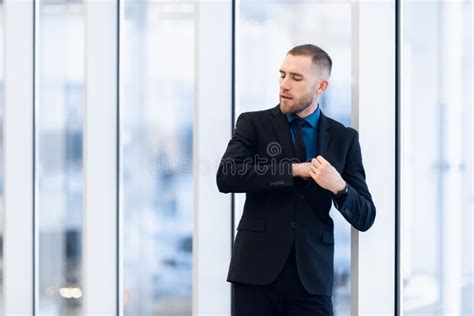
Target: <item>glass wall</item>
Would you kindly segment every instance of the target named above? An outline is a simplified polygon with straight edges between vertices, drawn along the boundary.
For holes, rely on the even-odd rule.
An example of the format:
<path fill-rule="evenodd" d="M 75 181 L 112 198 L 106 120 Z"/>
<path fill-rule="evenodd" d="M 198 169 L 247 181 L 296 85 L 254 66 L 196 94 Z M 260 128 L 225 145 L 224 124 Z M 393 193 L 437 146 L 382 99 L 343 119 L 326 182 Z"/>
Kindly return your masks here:
<path fill-rule="evenodd" d="M 191 315 L 192 306 L 193 174 L 193 142 L 196 54 L 196 2 L 190 1 L 123 0 L 120 27 L 120 206 L 123 211 L 123 307 L 126 315 Z M 473 2 L 469 0 L 406 0 L 402 1 L 401 137 L 401 255 L 403 286 L 403 314 L 408 315 L 474 315 L 474 238 L 473 133 Z M 36 311 L 41 315 L 83 315 L 82 227 L 84 186 L 83 159 L 85 52 L 85 13 L 83 0 L 38 0 L 36 75 L 36 154 L 35 158 L 37 223 L 39 230 L 37 302 Z M 325 49 L 333 59 L 333 70 L 329 88 L 319 103 L 324 113 L 350 127 L 351 123 L 351 0 L 241 0 L 237 2 L 236 39 L 236 117 L 243 112 L 271 108 L 278 104 L 279 67 L 288 50 L 297 44 L 312 43 Z M 335 208 L 330 214 L 335 223 L 335 284 L 333 298 L 336 315 L 348 315 L 350 310 L 350 226 Z M 4 232 L 3 173 L 4 64 L 0 61 L 0 314 L 3 309 L 3 238 Z M 4 1 L 0 0 L 0 60 L 3 61 L 3 13 Z M 244 195 L 235 195 L 235 224 L 241 217 Z"/>
<path fill-rule="evenodd" d="M 301 1 L 262 1 L 240 0 L 238 4 L 237 34 L 236 87 L 236 119 L 241 112 L 266 109 L 276 106 L 279 102 L 279 69 L 288 50 L 297 45 L 309 43 L 317 45 L 326 50 L 333 60 L 333 67 L 329 87 L 318 102 L 324 114 L 337 120 L 349 127 L 351 122 L 351 1 L 327 1 L 321 0 Z M 350 225 L 334 207 L 330 213 L 335 225 L 335 284 L 333 298 L 335 314 L 344 315 L 350 312 Z M 242 211 L 245 194 L 236 194 L 235 223 L 239 222 Z"/>
<path fill-rule="evenodd" d="M 473 128 L 473 4 L 471 0 L 447 1 L 414 1 L 405 1 L 402 13 L 403 31 L 401 41 L 403 46 L 401 77 L 403 95 L 401 110 L 401 188 L 403 311 L 405 315 L 474 315 L 474 242 L 473 225 L 474 221 L 473 156 L 474 133 Z"/>
<path fill-rule="evenodd" d="M 83 114 L 85 56 L 84 33 L 84 14 L 82 1 L 58 0 L 39 1 L 38 48 L 37 69 L 38 73 L 36 115 L 37 124 L 36 131 L 37 150 L 36 155 L 37 198 L 39 237 L 39 249 L 37 253 L 39 257 L 39 300 L 37 308 L 40 315 L 81 315 L 82 301 L 82 241 L 83 189 Z"/>
<path fill-rule="evenodd" d="M 126 315 L 191 315 L 192 305 L 192 243 L 193 221 L 193 185 L 192 176 L 194 84 L 194 35 L 195 3 L 179 1 L 166 2 L 125 0 L 121 30 L 121 147 L 123 168 L 121 181 L 123 210 L 124 310 Z"/>

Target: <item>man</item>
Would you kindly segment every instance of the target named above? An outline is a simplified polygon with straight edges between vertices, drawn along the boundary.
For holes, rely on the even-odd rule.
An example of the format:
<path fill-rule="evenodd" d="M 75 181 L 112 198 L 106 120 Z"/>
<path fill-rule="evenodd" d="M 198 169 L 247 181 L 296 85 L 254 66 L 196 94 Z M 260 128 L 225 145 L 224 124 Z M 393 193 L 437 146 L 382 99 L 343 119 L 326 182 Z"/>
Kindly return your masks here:
<path fill-rule="evenodd" d="M 312 315 L 332 315 L 333 264 L 334 248 L 333 222 L 329 214 L 332 202 L 350 224 L 360 231 L 365 231 L 373 225 L 376 211 L 366 184 L 357 132 L 325 116 L 318 105 L 318 99 L 328 87 L 332 61 L 326 52 L 317 46 L 308 44 L 295 47 L 287 53 L 280 70 L 280 104 L 274 108 L 262 111 L 244 113 L 239 116 L 234 134 L 223 157 L 217 173 L 217 185 L 221 192 L 246 192 L 246 200 L 235 241 L 227 280 L 233 283 L 234 297 L 234 316 L 246 316 L 285 315 L 289 316 Z"/>

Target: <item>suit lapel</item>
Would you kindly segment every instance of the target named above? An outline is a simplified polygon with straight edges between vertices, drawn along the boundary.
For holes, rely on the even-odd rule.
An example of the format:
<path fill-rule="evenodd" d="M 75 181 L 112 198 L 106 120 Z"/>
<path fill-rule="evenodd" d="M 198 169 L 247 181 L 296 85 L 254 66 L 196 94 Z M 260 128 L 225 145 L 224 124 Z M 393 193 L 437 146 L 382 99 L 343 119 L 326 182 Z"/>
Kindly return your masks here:
<path fill-rule="evenodd" d="M 318 153 L 320 155 L 327 159 L 328 150 L 329 142 L 330 144 L 331 135 L 330 131 L 331 123 L 328 118 L 324 115 L 322 111 L 321 110 L 319 121 L 318 143 L 319 144 Z"/>
<path fill-rule="evenodd" d="M 288 121 L 286 115 L 281 112 L 278 104 L 271 112 L 272 116 L 272 125 L 275 133 L 282 148 L 282 153 L 284 157 L 289 158 L 294 158 L 295 154 L 289 126 Z"/>

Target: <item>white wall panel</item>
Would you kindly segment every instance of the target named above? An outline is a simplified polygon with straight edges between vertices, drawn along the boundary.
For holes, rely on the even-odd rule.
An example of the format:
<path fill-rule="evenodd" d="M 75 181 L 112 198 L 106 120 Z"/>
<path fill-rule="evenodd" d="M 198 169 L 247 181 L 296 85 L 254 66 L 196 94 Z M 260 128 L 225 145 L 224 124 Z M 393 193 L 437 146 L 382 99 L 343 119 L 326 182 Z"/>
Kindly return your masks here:
<path fill-rule="evenodd" d="M 18 1 L 10 0 L 4 2 L 5 36 L 4 48 L 5 56 L 5 90 L 4 147 L 5 233 L 3 258 L 5 263 L 4 271 L 5 315 L 31 315 L 33 311 L 33 174 L 33 38 L 33 1 L 29 0 Z"/>
<path fill-rule="evenodd" d="M 117 127 L 117 22 L 117 0 L 85 1 L 86 9 L 86 83 L 84 143 L 85 196 L 84 223 L 84 285 L 85 315 L 117 315 L 118 311 L 117 292 L 118 283 L 117 274 L 118 270 L 117 255 L 118 246 L 117 231 L 118 206 L 117 201 Z"/>
<path fill-rule="evenodd" d="M 375 223 L 369 231 L 362 233 L 352 229 L 352 277 L 351 290 L 352 298 L 351 315 L 394 315 L 395 261 L 395 0 L 379 1 L 353 1 L 353 39 L 352 63 L 353 73 L 353 109 L 352 117 L 353 127 L 358 130 L 367 182 L 377 210 Z"/>
<path fill-rule="evenodd" d="M 230 284 L 226 282 L 227 273 L 231 252 L 231 202 L 230 195 L 224 195 L 217 190 L 216 174 L 219 161 L 224 152 L 231 135 L 231 64 L 232 60 L 231 53 L 232 44 L 231 1 L 203 1 L 198 3 L 196 34 L 196 100 L 194 134 L 194 193 L 195 199 L 193 256 L 193 316 L 212 316 L 230 315 Z"/>

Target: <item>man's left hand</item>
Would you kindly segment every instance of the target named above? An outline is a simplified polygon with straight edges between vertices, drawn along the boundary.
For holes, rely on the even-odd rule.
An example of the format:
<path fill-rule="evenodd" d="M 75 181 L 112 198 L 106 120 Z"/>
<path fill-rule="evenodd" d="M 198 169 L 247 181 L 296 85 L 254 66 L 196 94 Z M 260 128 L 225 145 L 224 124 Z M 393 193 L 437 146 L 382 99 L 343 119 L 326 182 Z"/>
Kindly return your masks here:
<path fill-rule="evenodd" d="M 311 164 L 310 168 L 311 170 L 310 174 L 312 179 L 321 187 L 330 191 L 334 194 L 336 194 L 344 189 L 346 185 L 346 183 L 339 173 L 326 159 L 320 155 L 311 160 Z"/>

